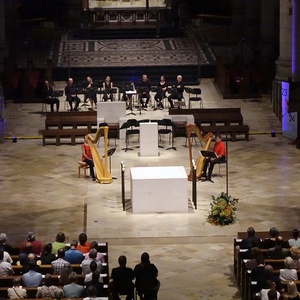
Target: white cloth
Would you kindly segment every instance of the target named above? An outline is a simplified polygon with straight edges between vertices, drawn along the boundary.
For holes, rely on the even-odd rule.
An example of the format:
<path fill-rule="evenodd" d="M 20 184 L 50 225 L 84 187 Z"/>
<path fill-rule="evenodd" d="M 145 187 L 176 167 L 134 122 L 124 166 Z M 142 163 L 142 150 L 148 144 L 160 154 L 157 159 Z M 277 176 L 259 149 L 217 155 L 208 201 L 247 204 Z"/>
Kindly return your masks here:
<path fill-rule="evenodd" d="M 280 280 L 287 281 L 294 280 L 298 280 L 297 271 L 294 269 L 280 269 Z"/>

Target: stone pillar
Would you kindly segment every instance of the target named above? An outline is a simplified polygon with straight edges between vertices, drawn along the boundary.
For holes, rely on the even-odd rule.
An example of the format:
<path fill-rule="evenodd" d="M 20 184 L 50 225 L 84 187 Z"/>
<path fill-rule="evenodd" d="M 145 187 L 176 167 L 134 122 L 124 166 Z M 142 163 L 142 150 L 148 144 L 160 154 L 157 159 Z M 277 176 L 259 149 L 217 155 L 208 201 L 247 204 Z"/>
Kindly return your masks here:
<path fill-rule="evenodd" d="M 279 51 L 279 57 L 276 63 L 276 80 L 286 80 L 291 76 L 292 54 L 292 5 L 290 0 L 280 0 L 280 27 L 279 38 L 280 42 Z"/>
<path fill-rule="evenodd" d="M 4 71 L 4 61 L 8 54 L 8 47 L 6 43 L 5 28 L 5 9 L 4 4 L 5 6 L 5 0 L 0 0 L 0 73 L 1 75 Z"/>
<path fill-rule="evenodd" d="M 299 28 L 300 24 L 300 0 L 293 0 L 292 3 L 292 81 L 300 81 L 300 30 Z"/>

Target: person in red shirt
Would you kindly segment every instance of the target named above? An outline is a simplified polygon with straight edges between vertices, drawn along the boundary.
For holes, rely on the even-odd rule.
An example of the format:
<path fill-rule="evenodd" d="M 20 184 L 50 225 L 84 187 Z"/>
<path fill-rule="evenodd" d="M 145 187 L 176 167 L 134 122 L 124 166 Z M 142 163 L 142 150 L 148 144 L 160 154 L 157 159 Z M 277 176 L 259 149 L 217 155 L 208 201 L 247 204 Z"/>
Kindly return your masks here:
<path fill-rule="evenodd" d="M 209 181 L 213 182 L 211 178 L 211 177 L 215 164 L 221 163 L 226 161 L 226 149 L 224 143 L 223 144 L 222 139 L 221 135 L 217 135 L 215 141 L 214 148 L 213 146 L 213 151 L 218 156 L 215 158 L 211 158 L 207 157 L 204 164 L 203 171 L 201 178 L 202 181 Z M 207 172 L 207 168 L 208 170 L 208 175 Z"/>
<path fill-rule="evenodd" d="M 43 247 L 41 241 L 37 240 L 36 239 L 35 234 L 33 231 L 29 231 L 27 236 L 27 240 L 21 243 L 20 249 L 20 253 L 25 253 L 29 254 L 30 253 L 34 253 L 35 255 L 39 255 L 42 253 L 43 249 Z"/>
<path fill-rule="evenodd" d="M 96 179 L 94 171 L 94 164 L 90 147 L 88 143 L 88 140 L 85 136 L 84 143 L 83 145 L 82 143 L 82 161 L 86 163 L 89 167 L 90 169 L 90 173 L 94 182 Z"/>

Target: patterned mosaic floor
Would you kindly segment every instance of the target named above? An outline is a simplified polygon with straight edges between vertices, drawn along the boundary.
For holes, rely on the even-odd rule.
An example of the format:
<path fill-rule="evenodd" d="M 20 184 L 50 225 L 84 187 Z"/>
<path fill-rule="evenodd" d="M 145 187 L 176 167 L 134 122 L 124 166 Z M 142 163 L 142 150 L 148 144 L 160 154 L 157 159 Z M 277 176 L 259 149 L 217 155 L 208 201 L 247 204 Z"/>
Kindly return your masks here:
<path fill-rule="evenodd" d="M 61 40 L 57 65 L 59 67 L 67 67 L 69 60 L 71 67 L 91 67 L 95 66 L 99 67 L 138 66 L 172 66 L 197 65 L 198 61 L 198 57 L 195 48 L 189 39 L 185 38 L 159 39 L 144 39 L 110 40 L 79 40 L 67 38 L 67 35 L 64 35 Z M 201 62 L 206 64 L 207 60 L 202 50 L 201 52 Z"/>

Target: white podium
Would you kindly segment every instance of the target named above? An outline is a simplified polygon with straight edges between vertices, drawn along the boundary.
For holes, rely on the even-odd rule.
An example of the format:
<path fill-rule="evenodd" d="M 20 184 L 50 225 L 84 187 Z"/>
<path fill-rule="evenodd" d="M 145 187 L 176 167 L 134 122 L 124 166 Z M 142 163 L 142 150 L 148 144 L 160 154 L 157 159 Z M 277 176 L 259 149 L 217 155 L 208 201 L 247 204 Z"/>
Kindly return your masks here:
<path fill-rule="evenodd" d="M 154 122 L 149 122 L 145 123 L 140 123 L 140 156 L 158 156 L 158 123 Z"/>
<path fill-rule="evenodd" d="M 131 168 L 130 174 L 131 176 L 131 197 L 133 213 L 174 212 L 188 212 L 188 184 L 187 175 L 184 166 L 168 166 L 166 167 L 137 167 Z"/>

